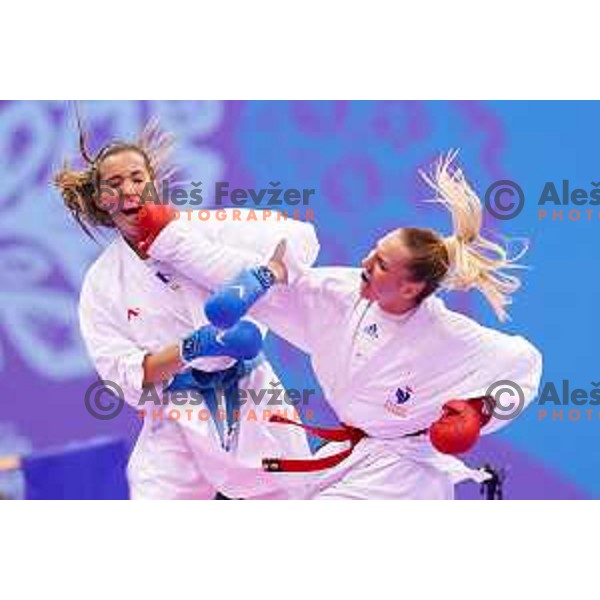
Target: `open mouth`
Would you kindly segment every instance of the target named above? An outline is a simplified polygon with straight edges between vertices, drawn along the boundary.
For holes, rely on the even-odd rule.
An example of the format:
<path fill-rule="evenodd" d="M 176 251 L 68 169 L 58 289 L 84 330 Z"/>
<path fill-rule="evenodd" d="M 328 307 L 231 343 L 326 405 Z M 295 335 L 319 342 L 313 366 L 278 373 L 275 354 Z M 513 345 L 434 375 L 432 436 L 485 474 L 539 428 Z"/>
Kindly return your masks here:
<path fill-rule="evenodd" d="M 370 282 L 370 278 L 369 274 L 365 271 L 363 270 L 361 273 L 361 279 L 364 284 L 368 284 Z"/>
<path fill-rule="evenodd" d="M 133 207 L 128 209 L 124 209 L 120 212 L 126 216 L 129 216 L 136 215 L 141 209 L 140 205 L 136 207 Z"/>

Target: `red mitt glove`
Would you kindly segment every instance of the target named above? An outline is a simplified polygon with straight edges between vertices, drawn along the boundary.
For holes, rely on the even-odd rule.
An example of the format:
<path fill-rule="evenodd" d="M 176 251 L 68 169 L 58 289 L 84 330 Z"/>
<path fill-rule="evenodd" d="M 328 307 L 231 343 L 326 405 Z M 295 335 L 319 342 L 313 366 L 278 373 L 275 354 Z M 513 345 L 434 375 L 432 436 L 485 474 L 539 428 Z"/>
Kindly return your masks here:
<path fill-rule="evenodd" d="M 167 205 L 156 204 L 152 202 L 145 202 L 138 214 L 139 235 L 136 244 L 137 248 L 141 255 L 146 256 L 152 244 L 161 232 L 173 219 L 173 210 Z"/>
<path fill-rule="evenodd" d="M 474 446 L 479 437 L 481 428 L 488 423 L 491 417 L 490 406 L 484 397 L 465 400 L 451 400 L 444 405 L 442 409 L 443 413 L 441 418 L 432 424 L 429 430 L 430 439 L 433 445 L 438 451 L 448 454 L 458 454 L 466 452 Z"/>

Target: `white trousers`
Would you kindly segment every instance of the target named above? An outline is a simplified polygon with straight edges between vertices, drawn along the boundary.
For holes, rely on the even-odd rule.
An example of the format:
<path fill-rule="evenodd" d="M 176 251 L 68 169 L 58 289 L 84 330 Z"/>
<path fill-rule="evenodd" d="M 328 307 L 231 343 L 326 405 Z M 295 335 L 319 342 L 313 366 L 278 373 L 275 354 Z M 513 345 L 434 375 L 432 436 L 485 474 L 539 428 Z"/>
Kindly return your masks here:
<path fill-rule="evenodd" d="M 232 498 L 293 498 L 296 490 L 285 488 L 277 477 L 261 469 L 262 458 L 276 456 L 310 456 L 304 431 L 296 427 L 283 427 L 268 421 L 269 414 L 279 410 L 293 412 L 293 406 L 271 406 L 267 394 L 259 404 L 249 401 L 243 404 L 240 411 L 240 429 L 237 447 L 228 453 L 223 449 L 213 419 L 196 419 L 196 413 L 207 408 L 203 405 L 196 406 L 190 416 L 189 407 L 163 407 L 169 410 L 178 410 L 181 416 L 178 420 L 156 420 L 147 416 L 128 467 L 131 498 L 136 499 L 211 499 L 218 491 Z M 264 362 L 240 382 L 240 389 L 267 390 L 276 376 L 268 363 Z"/>
<path fill-rule="evenodd" d="M 483 471 L 471 469 L 454 457 L 440 454 L 433 449 L 428 439 L 383 440 L 366 437 L 358 443 L 350 456 L 334 468 L 315 473 L 281 473 L 280 476 L 290 488 L 295 488 L 295 495 L 318 500 L 341 499 L 414 499 L 445 500 L 454 499 L 454 487 L 456 483 L 469 479 L 480 482 L 490 476 Z M 338 452 L 345 447 L 340 444 L 327 444 L 314 456 L 321 457 Z"/>

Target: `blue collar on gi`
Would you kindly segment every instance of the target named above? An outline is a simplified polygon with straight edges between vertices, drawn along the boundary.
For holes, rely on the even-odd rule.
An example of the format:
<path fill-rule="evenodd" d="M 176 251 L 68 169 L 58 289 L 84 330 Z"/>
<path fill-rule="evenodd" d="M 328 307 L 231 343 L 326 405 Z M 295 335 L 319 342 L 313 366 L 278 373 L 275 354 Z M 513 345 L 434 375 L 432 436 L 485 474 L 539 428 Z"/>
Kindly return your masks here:
<path fill-rule="evenodd" d="M 240 409 L 239 382 L 263 362 L 264 356 L 260 355 L 251 361 L 240 360 L 227 369 L 213 372 L 209 372 L 193 369 L 176 375 L 173 380 L 166 389 L 167 391 L 186 390 L 196 390 L 200 392 L 216 427 L 223 449 L 228 452 L 236 446 L 240 425 Z M 219 405 L 219 397 L 224 397 L 227 426 L 226 432 L 224 420 L 217 417 L 217 410 L 222 409 Z"/>

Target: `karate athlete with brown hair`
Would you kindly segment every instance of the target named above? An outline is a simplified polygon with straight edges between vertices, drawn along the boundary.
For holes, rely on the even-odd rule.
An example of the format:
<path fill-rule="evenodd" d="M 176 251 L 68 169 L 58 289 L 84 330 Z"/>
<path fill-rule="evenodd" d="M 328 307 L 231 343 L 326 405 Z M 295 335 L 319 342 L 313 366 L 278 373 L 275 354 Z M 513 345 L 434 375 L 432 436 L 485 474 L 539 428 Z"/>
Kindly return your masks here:
<path fill-rule="evenodd" d="M 266 452 L 308 453 L 304 431 L 286 431 L 268 420 L 267 403 L 241 402 L 239 391 L 254 391 L 258 399 L 278 378 L 260 353 L 263 331 L 248 319 L 219 330 L 208 322 L 202 308 L 211 291 L 172 267 L 168 263 L 148 256 L 147 251 L 157 233 L 172 220 L 168 205 L 143 203 L 143 194 L 149 184 L 156 185 L 165 177 L 164 161 L 169 141 L 154 127 L 149 128 L 138 143 L 112 142 L 91 156 L 85 147 L 85 137 L 80 137 L 82 156 L 88 164 L 82 171 L 64 167 L 54 179 L 67 207 L 87 235 L 101 227 L 111 229 L 118 233 L 89 269 L 82 286 L 79 309 L 81 330 L 88 352 L 101 379 L 116 383 L 122 389 L 126 403 L 146 413 L 145 422 L 128 466 L 132 499 L 213 498 L 218 491 L 232 498 L 288 498 L 288 492 L 275 477 L 263 472 L 260 461 Z M 305 267 L 312 265 L 319 248 L 313 228 L 306 223 L 274 221 L 235 222 L 230 213 L 228 219 L 203 222 L 196 218 L 184 223 L 185 244 L 203 253 L 204 259 L 219 273 L 232 277 L 223 247 L 234 247 L 238 256 L 270 256 L 281 237 L 291 240 L 292 252 Z M 161 404 L 166 396 L 170 404 Z"/>

